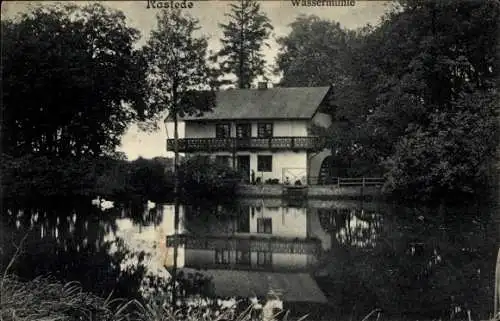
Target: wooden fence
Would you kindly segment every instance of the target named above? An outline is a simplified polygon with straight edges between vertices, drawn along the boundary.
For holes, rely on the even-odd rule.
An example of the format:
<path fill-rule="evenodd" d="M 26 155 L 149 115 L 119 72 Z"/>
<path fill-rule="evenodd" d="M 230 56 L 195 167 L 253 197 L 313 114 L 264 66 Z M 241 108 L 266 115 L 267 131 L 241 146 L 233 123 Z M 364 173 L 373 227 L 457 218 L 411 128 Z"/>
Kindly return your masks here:
<path fill-rule="evenodd" d="M 360 177 L 356 178 L 340 177 L 332 177 L 324 178 L 320 180 L 315 180 L 311 177 L 308 182 L 315 181 L 319 182 L 311 185 L 337 185 L 337 187 L 350 187 L 348 186 L 357 187 L 380 186 L 384 185 L 385 179 L 380 177 Z"/>

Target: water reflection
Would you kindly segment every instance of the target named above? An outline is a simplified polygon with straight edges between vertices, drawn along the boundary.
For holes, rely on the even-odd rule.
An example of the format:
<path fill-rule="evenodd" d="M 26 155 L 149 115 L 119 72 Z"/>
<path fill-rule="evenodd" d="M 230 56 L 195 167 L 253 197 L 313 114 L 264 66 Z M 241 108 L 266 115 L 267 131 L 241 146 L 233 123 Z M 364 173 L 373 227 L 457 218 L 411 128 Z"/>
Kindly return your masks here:
<path fill-rule="evenodd" d="M 386 316 L 404 316 L 411 319 L 450 317 L 451 308 L 460 306 L 462 310 L 470 310 L 473 319 L 488 318 L 492 310 L 495 257 L 498 247 L 498 229 L 488 208 L 408 208 L 373 202 L 325 201 L 309 201 L 304 205 L 293 206 L 278 199 L 255 200 L 246 199 L 230 204 L 201 204 L 180 206 L 179 235 L 174 235 L 174 207 L 170 204 L 153 206 L 126 204 L 104 212 L 82 202 L 59 208 L 20 209 L 11 207 L 2 218 L 2 233 L 19 237 L 31 230 L 25 253 L 15 267 L 16 273 L 28 278 L 48 273 L 67 280 L 78 280 L 87 288 L 100 293 L 108 293 L 112 290 L 122 296 L 138 295 L 141 283 L 150 274 L 167 279 L 173 265 L 173 246 L 178 246 L 178 266 L 185 277 L 180 279 L 185 296 L 200 294 L 224 297 L 265 296 L 270 289 L 281 293 L 287 307 L 307 304 L 307 312 L 325 312 L 330 317 L 346 317 L 359 319 L 375 308 L 382 308 Z M 3 255 L 8 257 L 14 248 L 4 248 Z"/>

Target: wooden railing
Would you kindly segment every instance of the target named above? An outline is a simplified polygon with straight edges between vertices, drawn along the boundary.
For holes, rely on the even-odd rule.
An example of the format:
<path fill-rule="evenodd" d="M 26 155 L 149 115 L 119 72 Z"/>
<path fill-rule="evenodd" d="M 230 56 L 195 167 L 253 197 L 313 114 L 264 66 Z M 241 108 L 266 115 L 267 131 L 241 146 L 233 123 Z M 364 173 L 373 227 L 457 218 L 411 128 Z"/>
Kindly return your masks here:
<path fill-rule="evenodd" d="M 183 234 L 175 236 L 167 236 L 166 241 L 166 247 L 183 246 L 187 249 L 228 250 L 244 250 L 252 252 L 266 251 L 274 253 L 305 254 L 319 254 L 321 247 L 321 242 L 317 239 L 292 239 L 261 237 L 247 237 L 225 236 L 192 236 Z"/>
<path fill-rule="evenodd" d="M 335 177 L 331 177 L 321 178 L 321 177 L 313 181 L 318 181 L 317 185 L 337 185 L 338 187 L 357 186 L 367 187 L 368 186 L 382 186 L 386 180 L 384 178 L 376 177 L 367 177 L 351 178 Z M 312 176 L 311 179 L 312 181 Z"/>
<path fill-rule="evenodd" d="M 183 138 L 178 140 L 179 152 L 211 152 L 224 151 L 247 150 L 322 150 L 325 146 L 325 140 L 321 137 L 290 137 L 278 136 L 280 137 L 260 138 L 255 137 L 245 138 Z M 174 139 L 167 139 L 167 150 L 174 151 Z"/>

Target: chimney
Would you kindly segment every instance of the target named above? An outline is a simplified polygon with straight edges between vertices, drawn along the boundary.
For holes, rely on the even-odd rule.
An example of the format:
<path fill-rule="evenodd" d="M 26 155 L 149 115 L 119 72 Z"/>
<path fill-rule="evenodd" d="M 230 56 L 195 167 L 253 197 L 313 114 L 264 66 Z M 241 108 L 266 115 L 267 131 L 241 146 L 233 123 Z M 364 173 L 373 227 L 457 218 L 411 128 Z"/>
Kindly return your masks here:
<path fill-rule="evenodd" d="M 258 89 L 267 89 L 268 87 L 268 86 L 267 82 L 258 82 Z"/>

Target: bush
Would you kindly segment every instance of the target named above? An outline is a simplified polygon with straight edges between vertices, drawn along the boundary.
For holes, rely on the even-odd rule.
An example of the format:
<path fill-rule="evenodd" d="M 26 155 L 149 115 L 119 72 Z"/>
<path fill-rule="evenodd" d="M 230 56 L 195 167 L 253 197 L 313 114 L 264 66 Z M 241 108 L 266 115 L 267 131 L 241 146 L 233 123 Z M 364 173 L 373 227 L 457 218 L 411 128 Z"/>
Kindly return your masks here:
<path fill-rule="evenodd" d="M 211 160 L 207 157 L 200 156 L 196 156 L 185 159 L 179 166 L 179 179 L 181 190 L 186 196 L 207 198 L 216 197 L 227 197 L 234 196 L 237 184 L 241 179 L 241 175 L 227 165 L 218 163 Z"/>
<path fill-rule="evenodd" d="M 281 183 L 279 181 L 279 179 L 267 179 L 265 182 L 265 184 L 269 184 L 274 185 Z"/>
<path fill-rule="evenodd" d="M 173 191 L 173 179 L 166 174 L 167 165 L 166 160 L 159 158 L 151 160 L 141 158 L 131 162 L 105 156 L 94 158 L 68 157 L 64 158 L 39 155 L 26 155 L 19 157 L 12 157 L 8 155 L 2 154 L 1 163 L 3 198 L 33 200 L 44 199 L 50 197 L 94 197 L 98 195 L 112 199 L 120 198 L 128 200 L 132 198 L 150 199 L 154 201 L 164 200 Z"/>

